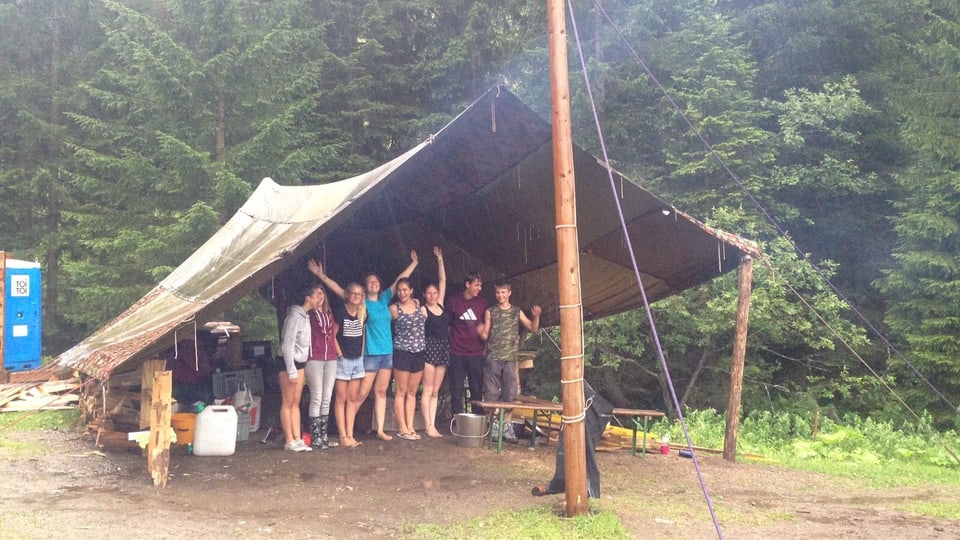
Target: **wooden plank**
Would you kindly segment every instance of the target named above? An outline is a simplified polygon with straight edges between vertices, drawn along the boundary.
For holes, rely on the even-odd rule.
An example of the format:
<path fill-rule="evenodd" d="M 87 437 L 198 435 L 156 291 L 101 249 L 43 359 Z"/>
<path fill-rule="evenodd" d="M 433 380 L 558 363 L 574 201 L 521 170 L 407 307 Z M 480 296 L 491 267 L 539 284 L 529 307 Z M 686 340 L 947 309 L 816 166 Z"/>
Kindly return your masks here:
<path fill-rule="evenodd" d="M 59 393 L 72 391 L 78 389 L 82 383 L 79 378 L 72 378 L 70 379 L 44 382 L 41 387 L 44 392 L 51 394 L 59 394 Z"/>
<path fill-rule="evenodd" d="M 126 389 L 135 388 L 140 388 L 142 383 L 141 372 L 140 370 L 127 371 L 127 372 L 111 374 L 109 380 L 111 389 L 116 388 Z"/>
<path fill-rule="evenodd" d="M 154 379 L 154 373 L 165 369 L 166 361 L 162 359 L 151 359 L 145 361 L 141 368 L 141 389 L 140 410 L 139 425 L 140 429 L 145 429 L 150 425 L 151 417 L 152 387 Z"/>
<path fill-rule="evenodd" d="M 105 401 L 105 409 L 111 416 L 117 410 L 127 407 L 134 408 L 139 411 L 141 400 L 141 396 L 140 391 L 136 392 L 112 389 L 106 394 Z M 139 416 L 139 412 L 136 414 Z"/>
<path fill-rule="evenodd" d="M 97 433 L 97 437 L 95 442 L 95 446 L 109 450 L 130 450 L 138 448 L 136 442 L 128 440 L 127 434 L 123 432 L 119 432 L 105 429 L 99 429 Z"/>
<path fill-rule="evenodd" d="M 26 385 L 19 383 L 14 384 L 4 385 L 2 389 L 0 389 L 0 407 L 11 401 L 16 400 L 19 395 Z"/>
<path fill-rule="evenodd" d="M 150 437 L 148 445 L 148 468 L 151 474 L 155 486 L 166 487 L 170 460 L 170 448 L 172 380 L 172 371 L 159 371 L 154 374 L 152 385 L 150 428 Z"/>
<path fill-rule="evenodd" d="M 41 396 L 24 399 L 9 402 L 3 406 L 3 411 L 24 410 L 43 410 L 51 408 L 60 408 L 65 407 L 70 408 L 75 404 L 79 402 L 79 397 L 75 394 L 63 394 L 65 395 Z"/>
<path fill-rule="evenodd" d="M 49 395 L 25 395 L 19 394 L 13 399 L 9 399 L 0 407 L 0 411 L 5 412 L 21 411 L 54 410 L 67 409 L 74 408 L 79 401 L 79 396 L 75 394 Z"/>

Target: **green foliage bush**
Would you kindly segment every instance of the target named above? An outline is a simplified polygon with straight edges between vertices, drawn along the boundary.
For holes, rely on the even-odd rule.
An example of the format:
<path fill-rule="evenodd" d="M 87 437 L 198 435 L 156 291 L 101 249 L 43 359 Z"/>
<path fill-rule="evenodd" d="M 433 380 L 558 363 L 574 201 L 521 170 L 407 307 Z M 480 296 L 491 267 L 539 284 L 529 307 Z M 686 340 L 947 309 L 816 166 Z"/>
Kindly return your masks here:
<path fill-rule="evenodd" d="M 849 414 L 838 420 L 822 417 L 814 434 L 814 414 L 806 416 L 791 412 L 758 411 L 751 411 L 739 424 L 737 454 L 757 454 L 780 461 L 790 466 L 823 470 L 822 462 L 851 465 L 850 472 L 858 467 L 891 466 L 948 468 L 960 472 L 960 464 L 952 455 L 960 438 L 955 431 L 936 432 L 932 415 L 924 413 L 917 422 L 897 425 L 890 421 L 880 421 Z M 724 415 L 712 409 L 704 410 L 690 410 L 685 413 L 685 422 L 694 446 L 722 449 L 725 425 Z M 654 433 L 666 433 L 675 444 L 686 441 L 679 421 L 661 420 L 650 429 Z"/>

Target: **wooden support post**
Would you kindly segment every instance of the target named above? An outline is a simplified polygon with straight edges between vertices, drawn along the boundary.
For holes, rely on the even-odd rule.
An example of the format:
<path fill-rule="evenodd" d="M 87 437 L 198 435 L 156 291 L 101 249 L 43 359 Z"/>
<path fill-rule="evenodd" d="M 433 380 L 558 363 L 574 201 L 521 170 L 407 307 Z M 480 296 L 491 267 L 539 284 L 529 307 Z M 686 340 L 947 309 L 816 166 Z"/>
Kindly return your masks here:
<path fill-rule="evenodd" d="M 150 413 L 150 436 L 147 449 L 148 453 L 148 467 L 155 486 L 166 487 L 170 460 L 170 438 L 172 391 L 172 371 L 157 371 L 153 375 Z"/>
<path fill-rule="evenodd" d="M 557 249 L 558 289 L 561 340 L 561 389 L 564 423 L 563 427 L 565 490 L 565 515 L 572 518 L 589 510 L 587 485 L 585 418 L 582 312 L 575 187 L 569 84 L 567 66 L 567 36 L 565 24 L 565 4 L 560 0 L 548 0 L 547 10 L 552 110 L 553 158 Z"/>
<path fill-rule="evenodd" d="M 150 424 L 152 416 L 152 390 L 155 372 L 166 370 L 166 361 L 162 359 L 151 359 L 145 361 L 141 368 L 141 385 L 139 425 L 140 429 L 146 429 Z"/>
<path fill-rule="evenodd" d="M 727 409 L 723 454 L 723 458 L 728 461 L 735 461 L 740 410 L 747 335 L 752 281 L 752 257 L 746 254 L 741 261 L 740 265 L 737 315 L 730 376 L 730 390 Z"/>

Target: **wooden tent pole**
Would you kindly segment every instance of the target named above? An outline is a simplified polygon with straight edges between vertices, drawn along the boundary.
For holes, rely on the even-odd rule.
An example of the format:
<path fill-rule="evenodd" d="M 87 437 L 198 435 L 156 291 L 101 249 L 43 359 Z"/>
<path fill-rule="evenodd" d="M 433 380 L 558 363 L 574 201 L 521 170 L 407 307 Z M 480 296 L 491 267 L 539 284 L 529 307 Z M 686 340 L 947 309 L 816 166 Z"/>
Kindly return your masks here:
<path fill-rule="evenodd" d="M 728 461 L 735 461 L 741 399 L 750 303 L 753 264 L 752 257 L 745 255 L 740 262 L 739 285 L 737 315 L 730 376 L 730 392 L 728 401 L 723 452 L 723 458 Z"/>
<path fill-rule="evenodd" d="M 565 491 L 565 512 L 568 518 L 588 511 L 586 475 L 585 430 L 584 414 L 582 311 L 580 292 L 580 275 L 577 234 L 575 186 L 567 63 L 567 40 L 564 3 L 560 0 L 549 0 L 547 6 L 552 110 L 553 156 L 556 223 L 561 342 L 561 379 L 564 426 L 563 430 Z"/>

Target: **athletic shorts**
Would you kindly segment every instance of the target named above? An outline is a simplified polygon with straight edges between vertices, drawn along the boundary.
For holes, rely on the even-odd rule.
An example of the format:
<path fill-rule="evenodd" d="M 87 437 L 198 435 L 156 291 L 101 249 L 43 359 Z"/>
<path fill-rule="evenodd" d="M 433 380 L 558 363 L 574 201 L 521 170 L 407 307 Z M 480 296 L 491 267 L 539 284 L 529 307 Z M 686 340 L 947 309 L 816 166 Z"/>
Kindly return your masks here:
<path fill-rule="evenodd" d="M 392 358 L 394 354 L 377 355 L 367 355 L 363 357 L 364 370 L 368 373 L 373 372 L 377 372 L 381 369 L 392 369 L 393 365 Z"/>
<path fill-rule="evenodd" d="M 341 380 L 347 380 L 362 379 L 365 375 L 363 357 L 353 359 L 343 358 L 337 360 L 337 368 L 336 379 Z"/>
<path fill-rule="evenodd" d="M 393 363 L 394 369 L 414 373 L 423 371 L 424 367 L 425 356 L 423 351 L 419 352 L 411 352 L 395 349 L 393 356 Z"/>

